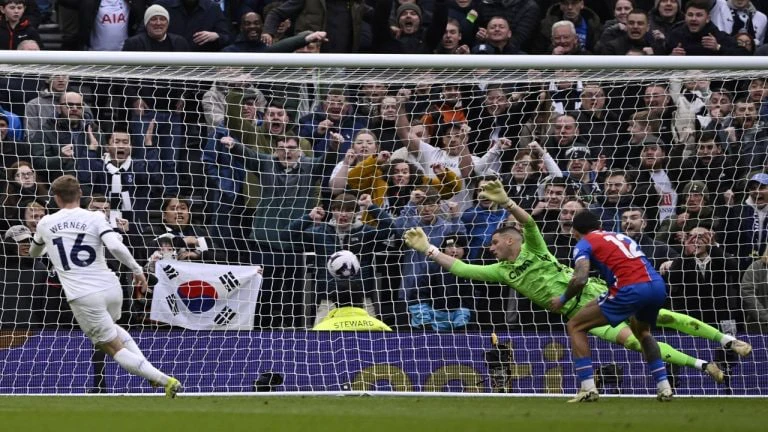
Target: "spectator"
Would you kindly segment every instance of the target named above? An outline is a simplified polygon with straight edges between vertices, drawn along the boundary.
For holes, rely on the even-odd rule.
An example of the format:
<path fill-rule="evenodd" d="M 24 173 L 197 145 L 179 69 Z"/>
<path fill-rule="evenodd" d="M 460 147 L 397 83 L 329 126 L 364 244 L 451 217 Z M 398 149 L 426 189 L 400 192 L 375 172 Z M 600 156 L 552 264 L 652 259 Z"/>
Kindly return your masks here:
<path fill-rule="evenodd" d="M 601 34 L 598 43 L 611 40 L 619 37 L 626 33 L 627 27 L 627 19 L 631 11 L 635 9 L 635 6 L 633 0 L 615 0 L 613 7 L 613 19 L 604 22 L 601 30 Z"/>
<path fill-rule="evenodd" d="M 328 184 L 333 196 L 342 193 L 347 188 L 348 173 L 351 168 L 356 166 L 368 157 L 372 155 L 377 155 L 377 165 L 382 165 L 387 162 L 390 156 L 388 152 L 379 153 L 377 139 L 375 135 L 368 129 L 361 129 L 355 136 L 352 144 L 342 160 L 334 168 L 331 174 Z M 340 138 L 337 140 L 337 147 L 341 142 Z"/>
<path fill-rule="evenodd" d="M 443 84 L 439 102 L 435 102 L 428 108 L 427 113 L 422 116 L 422 123 L 427 127 L 427 131 L 430 136 L 435 136 L 439 125 L 451 123 L 462 123 L 467 120 L 466 105 L 464 102 L 465 95 L 461 86 L 453 84 Z"/>
<path fill-rule="evenodd" d="M 4 232 L 3 238 L 2 251 L 0 255 L 0 281 L 3 285 L 0 289 L 0 329 L 17 331 L 41 326 L 44 314 L 48 312 L 44 307 L 46 302 L 45 282 L 47 274 L 47 270 L 43 261 L 29 256 L 30 241 L 33 235 L 27 227 L 22 225 L 14 225 Z"/>
<path fill-rule="evenodd" d="M 431 244 L 443 244 L 446 238 L 457 235 L 465 235 L 465 229 L 463 224 L 449 221 L 440 216 L 439 193 L 433 188 L 428 188 L 423 197 L 413 196 L 408 206 L 399 217 L 395 219 L 395 226 L 398 230 L 399 236 L 407 230 L 414 227 L 421 227 L 427 235 Z M 430 317 L 422 313 L 422 309 L 420 305 L 420 287 L 429 286 L 429 262 L 425 256 L 409 249 L 404 254 L 401 261 L 402 281 L 402 298 L 407 301 L 411 318 L 410 323 L 413 328 L 420 328 L 431 323 Z"/>
<path fill-rule="evenodd" d="M 543 184 L 539 186 L 539 200 L 534 206 L 531 215 L 539 226 L 542 233 L 548 233 L 555 232 L 558 227 L 558 216 L 564 202 L 568 199 L 576 196 L 576 190 L 564 177 L 556 176 L 544 180 Z"/>
<path fill-rule="evenodd" d="M 705 114 L 707 105 L 711 100 L 710 80 L 703 78 L 699 79 L 692 79 L 684 82 L 676 79 L 670 80 L 668 88 L 672 102 L 677 108 L 675 123 L 675 129 L 677 133 L 679 142 L 688 144 L 694 130 L 700 130 L 697 126 L 697 116 Z"/>
<path fill-rule="evenodd" d="M 192 51 L 202 51 L 206 52 L 219 51 L 230 44 L 232 40 L 230 22 L 224 15 L 219 5 L 210 0 L 156 0 L 155 6 L 163 7 L 168 13 L 169 26 L 168 32 L 182 36 Z"/>
<path fill-rule="evenodd" d="M 643 100 L 645 107 L 649 112 L 649 118 L 658 119 L 658 129 L 655 133 L 660 138 L 663 143 L 670 144 L 675 141 L 675 121 L 677 108 L 674 104 L 667 83 L 653 83 L 646 86 L 643 92 Z"/>
<path fill-rule="evenodd" d="M 508 23 L 514 23 L 514 30 L 510 42 L 511 46 L 516 47 L 521 50 L 527 50 L 533 44 L 533 40 L 538 28 L 540 17 L 541 8 L 536 0 L 485 0 L 480 2 L 476 5 L 478 12 L 477 23 L 482 27 L 488 27 L 488 24 L 495 16 L 504 17 Z M 471 3 L 465 0 L 461 3 Z M 460 0 L 455 3 L 459 4 Z M 474 35 L 473 31 L 470 35 Z"/>
<path fill-rule="evenodd" d="M 398 103 L 395 96 L 385 96 L 382 97 L 374 110 L 375 113 L 373 117 L 369 119 L 369 127 L 379 138 L 379 148 L 383 151 L 387 151 L 391 153 L 403 147 L 403 143 L 399 139 L 397 135 L 396 125 L 398 114 Z"/>
<path fill-rule="evenodd" d="M 602 193 L 600 185 L 600 179 L 601 173 L 600 169 L 601 161 L 594 161 L 589 149 L 585 147 L 572 147 L 565 153 L 569 160 L 567 166 L 567 170 L 563 172 L 563 176 L 567 178 L 577 189 L 577 194 L 581 200 L 587 204 L 593 202 L 595 198 Z"/>
<path fill-rule="evenodd" d="M 663 242 L 654 239 L 652 235 L 652 231 L 647 230 L 648 225 L 644 210 L 640 208 L 632 207 L 627 209 L 623 212 L 621 224 L 623 233 L 632 238 L 651 263 L 655 269 L 659 270 L 663 263 L 678 257 L 679 253 Z"/>
<path fill-rule="evenodd" d="M 760 121 L 764 124 L 768 124 L 768 90 L 766 87 L 766 79 L 759 77 L 754 77 L 750 82 L 748 88 L 748 100 L 757 104 L 759 111 Z"/>
<path fill-rule="evenodd" d="M 98 150 L 99 143 L 95 135 L 98 131 L 89 116 L 85 113 L 82 94 L 74 92 L 64 92 L 59 96 L 57 111 L 57 115 L 46 120 L 42 127 L 43 133 L 41 142 L 31 142 L 31 151 L 33 158 L 33 166 L 38 173 L 44 173 L 48 182 L 63 174 L 74 174 L 78 171 L 87 171 L 87 161 L 95 157 Z"/>
<path fill-rule="evenodd" d="M 768 160 L 768 135 L 759 120 L 756 103 L 743 99 L 739 99 L 734 102 L 732 126 L 725 129 L 726 152 L 737 156 L 736 166 L 740 169 L 751 170 L 763 170 Z"/>
<path fill-rule="evenodd" d="M 32 39 L 27 39 L 20 41 L 17 47 L 17 51 L 40 51 L 41 49 L 40 44 L 36 40 Z"/>
<path fill-rule="evenodd" d="M 426 186 L 431 186 L 438 190 L 441 199 L 449 199 L 460 190 L 460 181 L 454 172 L 439 165 L 433 166 L 434 177 L 425 176 L 422 171 L 413 164 L 403 159 L 388 159 L 385 164 L 381 164 L 387 157 L 382 158 L 384 152 L 377 154 L 372 154 L 350 169 L 348 175 L 348 187 L 364 194 L 371 194 L 373 202 L 390 212 L 394 216 L 400 216 L 402 210 L 409 201 L 415 188 Z M 366 223 L 369 219 L 367 215 L 363 213 L 363 219 Z"/>
<path fill-rule="evenodd" d="M 649 225 L 652 230 L 660 223 L 672 216 L 678 203 L 677 184 L 676 180 L 679 176 L 679 159 L 675 158 L 672 162 L 667 155 L 670 147 L 659 140 L 649 137 L 644 140 L 640 157 L 640 164 L 635 181 L 637 187 L 634 192 L 638 195 L 642 191 L 649 201 L 658 199 L 647 212 L 649 217 Z"/>
<path fill-rule="evenodd" d="M 445 30 L 448 16 L 448 11 L 445 5 L 445 0 L 436 0 L 433 13 L 433 21 L 427 26 L 422 26 L 422 8 L 415 3 L 403 3 L 397 9 L 395 14 L 397 27 L 389 28 L 389 18 L 393 2 L 389 0 L 376 0 L 375 14 L 372 27 L 373 33 L 373 48 L 375 52 L 382 53 L 407 54 L 424 54 L 434 52 L 438 46 Z"/>
<path fill-rule="evenodd" d="M 748 35 L 748 39 L 753 41 L 752 47 L 763 45 L 768 25 L 768 18 L 764 13 L 757 10 L 750 0 L 714 0 L 710 11 L 712 23 L 720 30 L 729 35 L 736 37 L 740 34 Z"/>
<path fill-rule="evenodd" d="M 718 29 L 710 20 L 709 9 L 709 0 L 689 0 L 684 7 L 685 18 L 684 25 L 677 26 L 670 30 L 665 40 L 666 46 L 666 54 L 677 55 L 698 55 L 702 56 L 723 55 L 748 55 L 747 50 L 737 45 L 734 38 Z"/>
<path fill-rule="evenodd" d="M 725 130 L 732 125 L 733 96 L 731 92 L 726 89 L 719 89 L 712 92 L 707 99 L 701 114 L 696 116 L 696 129 L 700 131 L 707 130 L 715 130 L 723 141 L 728 138 Z"/>
<path fill-rule="evenodd" d="M 730 203 L 725 214 L 726 230 L 723 243 L 728 251 L 740 259 L 743 268 L 745 268 L 765 253 L 768 245 L 768 174 L 758 173 L 749 178 L 746 189 L 747 195 L 742 203 Z"/>
<path fill-rule="evenodd" d="M 637 10 L 633 10 L 628 16 L 625 26 L 626 30 L 620 34 L 616 35 L 608 35 L 608 38 L 600 40 L 595 47 L 595 53 L 601 55 L 625 55 L 632 49 L 641 51 L 647 55 L 660 54 L 664 52 L 664 45 L 656 42 L 650 30 L 647 14 L 643 11 Z"/>
<path fill-rule="evenodd" d="M 126 38 L 139 34 L 144 14 L 147 8 L 148 0 L 125 0 L 117 1 L 95 0 L 81 0 L 78 8 L 79 12 L 79 30 L 77 43 L 80 49 L 99 51 L 121 51 Z"/>
<path fill-rule="evenodd" d="M 439 46 L 435 51 L 436 54 L 468 54 L 470 50 L 469 46 L 463 42 L 463 36 L 459 22 L 456 18 L 449 17 L 446 24 L 446 28 Z"/>
<path fill-rule="evenodd" d="M 573 216 L 578 212 L 586 209 L 586 204 L 582 201 L 574 197 L 570 197 L 564 201 L 558 214 L 557 221 L 557 228 L 553 231 L 542 234 L 546 242 L 553 254 L 561 264 L 568 266 L 572 263 L 572 250 L 577 242 L 571 234 Z"/>
<path fill-rule="evenodd" d="M 161 251 L 161 247 L 171 248 L 174 259 L 182 261 L 192 261 L 214 263 L 225 263 L 224 248 L 219 239 L 211 235 L 207 227 L 194 221 L 191 210 L 192 201 L 186 198 L 168 197 L 164 199 L 160 209 L 162 213 L 161 223 L 151 225 L 149 230 L 145 234 L 144 242 L 149 260 L 148 264 L 151 264 L 167 256 Z"/>
<path fill-rule="evenodd" d="M 341 88 L 334 87 L 328 90 L 325 100 L 312 113 L 300 118 L 300 124 L 299 135 L 312 143 L 314 151 L 322 153 L 331 147 L 329 142 L 340 140 L 339 152 L 345 154 L 359 130 L 367 127 L 364 119 L 355 117 L 352 111 L 352 105 L 348 103 L 347 96 Z"/>
<path fill-rule="evenodd" d="M 755 41 L 747 32 L 742 30 L 735 36 L 736 44 L 740 47 L 746 49 L 749 55 L 755 55 L 756 50 Z"/>
<path fill-rule="evenodd" d="M 590 209 L 599 215 L 605 231 L 621 232 L 622 213 L 631 207 L 638 207 L 635 196 L 637 196 L 639 202 L 642 198 L 638 192 L 633 197 L 633 192 L 634 186 L 628 173 L 622 170 L 611 170 L 606 176 L 603 187 L 604 195 L 597 197 L 596 202 L 590 205 Z"/>
<path fill-rule="evenodd" d="M 312 43 L 320 43 L 325 41 L 326 32 L 319 31 L 319 32 L 304 31 L 294 36 L 283 39 L 269 46 L 262 42 L 262 35 L 263 25 L 261 16 L 254 12 L 248 12 L 241 17 L 240 24 L 240 31 L 231 44 L 223 48 L 222 51 L 227 52 L 293 52 Z"/>
<path fill-rule="evenodd" d="M 475 206 L 465 210 L 461 217 L 461 221 L 465 226 L 469 241 L 464 247 L 468 249 L 466 252 L 466 257 L 469 262 L 479 262 L 485 255 L 484 249 L 490 245 L 492 235 L 502 224 L 508 218 L 508 213 L 506 209 L 498 208 L 498 206 L 490 200 L 480 198 L 476 196 Z M 492 176 L 486 176 L 477 180 L 477 184 L 475 191 L 479 194 L 483 186 L 497 179 Z"/>
<path fill-rule="evenodd" d="M 690 316 L 719 328 L 724 333 L 735 333 L 743 321 L 740 310 L 741 295 L 739 285 L 739 267 L 736 260 L 715 243 L 713 232 L 703 226 L 692 229 L 686 233 L 682 256 L 674 259 L 669 267 L 668 275 L 671 309 L 675 311 L 683 311 Z"/>
<path fill-rule="evenodd" d="M 371 316 L 376 316 L 373 303 L 378 299 L 373 268 L 374 256 L 385 248 L 393 222 L 389 214 L 373 203 L 370 195 L 364 194 L 357 199 L 352 194 L 342 193 L 334 196 L 330 204 L 328 213 L 321 207 L 315 207 L 306 215 L 292 221 L 287 229 L 280 234 L 283 241 L 296 243 L 299 251 L 315 253 L 318 257 L 318 263 L 325 263 L 333 253 L 342 250 L 348 250 L 355 254 L 360 262 L 360 273 L 349 280 L 336 279 L 327 272 L 324 265 L 319 266 L 315 288 L 317 309 L 315 323 L 319 323 L 335 305 L 339 307 L 356 305 L 363 306 Z M 377 228 L 361 223 L 357 217 L 358 207 L 360 211 L 372 216 L 377 224 Z"/>
<path fill-rule="evenodd" d="M 122 51 L 166 52 L 179 52 L 190 51 L 190 47 L 186 39 L 182 36 L 169 31 L 170 16 L 168 10 L 158 4 L 148 7 L 144 15 L 144 23 L 145 31 L 128 38 L 123 44 Z"/>
<path fill-rule="evenodd" d="M 583 142 L 580 138 L 579 133 L 579 128 L 573 115 L 565 114 L 555 118 L 554 129 L 554 135 L 549 137 L 543 146 L 552 156 L 557 163 L 561 170 L 566 168 L 568 161 L 568 157 L 566 154 L 568 150 L 574 147 L 589 147 L 587 143 Z"/>
<path fill-rule="evenodd" d="M 39 202 L 35 201 L 30 201 L 23 209 L 23 217 L 22 221 L 23 225 L 27 227 L 31 232 L 34 235 L 36 232 L 38 222 L 46 215 L 46 210 L 43 204 Z"/>
<path fill-rule="evenodd" d="M 527 211 L 531 211 L 537 199 L 538 188 L 538 184 L 542 177 L 541 167 L 542 163 L 541 156 L 527 148 L 517 150 L 512 164 L 511 171 L 503 176 L 502 180 L 511 198 Z"/>
<path fill-rule="evenodd" d="M 116 219 L 124 218 L 138 224 L 138 230 L 142 232 L 150 221 L 150 212 L 157 209 L 156 205 L 152 208 L 152 202 L 160 197 L 178 194 L 176 176 L 171 172 L 162 172 L 160 161 L 134 158 L 130 135 L 124 130 L 116 129 L 109 135 L 103 157 L 98 153 L 92 153 L 95 157 L 89 161 L 89 170 L 79 170 L 77 176 L 86 193 L 103 195 L 108 199 L 112 214 Z"/>
<path fill-rule="evenodd" d="M 43 124 L 53 118 L 57 110 L 58 101 L 62 94 L 68 90 L 75 90 L 70 85 L 69 75 L 53 75 L 45 79 L 46 87 L 40 90 L 37 97 L 30 100 L 26 103 L 24 114 L 26 125 L 26 129 L 28 134 L 27 138 L 30 143 L 38 143 L 42 141 L 43 131 Z M 86 113 L 90 113 L 90 108 L 86 107 Z"/>
<path fill-rule="evenodd" d="M 667 37 L 668 37 L 673 26 L 681 21 L 683 21 L 685 17 L 682 11 L 681 0 L 655 0 L 655 7 L 649 11 L 650 30 L 657 43 L 665 43 Z"/>
<path fill-rule="evenodd" d="M 209 130 L 214 131 L 216 127 L 223 126 L 227 112 L 227 96 L 231 94 L 233 100 L 233 104 L 237 105 L 235 112 L 240 115 L 241 104 L 240 106 L 242 95 L 247 92 L 250 97 L 246 100 L 255 108 L 254 117 L 260 119 L 263 114 L 266 103 L 266 99 L 262 92 L 254 88 L 249 81 L 253 78 L 248 74 L 238 76 L 236 81 L 224 82 L 214 82 L 212 86 L 203 94 L 201 103 L 206 122 L 209 126 Z M 237 73 L 240 70 L 230 70 L 229 72 Z M 233 121 L 236 119 L 231 118 L 227 121 Z"/>
<path fill-rule="evenodd" d="M 1 162 L 3 167 L 9 167 L 18 160 L 30 160 L 31 151 L 30 146 L 24 139 L 20 142 L 16 140 L 12 130 L 9 127 L 9 118 L 0 112 L 0 141 L 2 144 L 2 158 Z"/>
<path fill-rule="evenodd" d="M 545 54 L 562 55 L 579 55 L 590 54 L 590 51 L 583 47 L 580 43 L 576 29 L 572 22 L 564 20 L 555 22 L 552 26 L 551 32 L 552 50 Z"/>
<path fill-rule="evenodd" d="M 710 192 L 703 181 L 691 181 L 684 186 L 680 199 L 682 205 L 676 210 L 676 214 L 664 221 L 657 230 L 656 239 L 673 247 L 677 250 L 683 250 L 685 233 L 696 227 L 704 227 L 710 229 L 717 229 L 721 226 L 715 213 L 714 207 L 711 203 Z"/>
<path fill-rule="evenodd" d="M 0 19 L 0 49 L 11 50 L 16 50 L 20 42 L 24 40 L 31 39 L 35 40 L 41 45 L 42 43 L 39 34 L 36 29 L 24 15 L 27 0 L 4 0 L 1 7 L 3 16 Z"/>
<path fill-rule="evenodd" d="M 506 138 L 510 140 L 517 140 L 521 131 L 522 112 L 521 114 L 522 103 L 511 103 L 508 91 L 508 87 L 502 84 L 489 84 L 485 89 L 481 107 L 475 107 L 468 110 L 470 132 L 468 140 L 469 151 L 474 155 L 481 156 L 490 150 L 496 141 L 502 138 Z M 511 152 L 507 152 L 501 157 L 504 164 L 503 170 L 511 164 Z"/>
<path fill-rule="evenodd" d="M 6 172 L 7 177 L 4 194 L 0 198 L 0 203 L 2 206 L 2 219 L 0 219 L 0 229 L 7 229 L 10 225 L 21 222 L 23 209 L 30 203 L 35 201 L 43 203 L 48 199 L 48 189 L 45 183 L 38 181 L 37 176 L 30 163 L 26 161 L 19 161 L 9 166 Z"/>
<path fill-rule="evenodd" d="M 300 257 L 293 251 L 297 245 L 280 241 L 280 233 L 285 230 L 290 222 L 307 214 L 314 205 L 318 192 L 318 184 L 326 167 L 336 163 L 336 149 L 331 147 L 325 152 L 314 152 L 314 159 L 302 155 L 299 145 L 299 139 L 295 136 L 285 136 L 270 155 L 236 142 L 232 137 L 221 138 L 221 143 L 246 170 L 259 173 L 260 198 L 255 209 L 250 237 L 254 240 L 252 262 L 264 266 L 265 282 L 262 287 L 259 315 L 263 318 L 259 325 L 265 327 L 294 326 L 293 320 L 300 315 L 290 308 L 301 303 L 292 297 L 299 294 L 298 280 L 304 278 L 299 274 L 306 266 L 298 261 Z"/>
<path fill-rule="evenodd" d="M 330 0 L 326 2 L 318 0 L 286 0 L 273 9 L 266 15 L 264 28 L 263 39 L 267 45 L 271 45 L 278 32 L 279 23 L 289 19 L 295 23 L 294 30 L 298 34 L 307 30 L 315 32 L 320 31 L 326 31 L 328 42 L 321 45 L 321 52 L 340 53 L 350 53 L 359 52 L 362 46 L 366 30 L 364 20 L 371 18 L 371 9 L 363 0 L 354 0 L 350 2 L 338 0 Z"/>
<path fill-rule="evenodd" d="M 746 323 L 747 331 L 756 332 L 764 332 L 768 331 L 768 256 L 764 255 L 759 259 L 754 261 L 744 273 L 741 280 L 741 289 L 742 303 L 746 318 Z"/>
<path fill-rule="evenodd" d="M 680 184 L 684 184 L 691 180 L 695 180 L 704 182 L 708 191 L 717 198 L 712 203 L 723 204 L 724 192 L 733 189 L 735 179 L 740 178 L 740 171 L 736 169 L 735 159 L 724 154 L 722 143 L 713 131 L 704 131 L 699 135 L 694 154 L 684 160 L 681 167 Z"/>
<path fill-rule="evenodd" d="M 553 54 L 576 53 L 581 50 L 591 51 L 600 36 L 601 30 L 601 21 L 595 12 L 585 6 L 583 0 L 559 0 L 557 4 L 550 7 L 545 14 L 540 26 L 541 33 L 537 45 L 537 52 L 545 54 L 550 46 L 556 48 Z M 569 30 L 572 28 L 576 36 L 575 48 L 568 50 L 562 49 L 558 52 L 557 48 L 564 46 L 555 39 L 562 37 L 559 30 L 556 34 L 556 28 L 566 28 L 561 21 L 567 21 L 571 23 Z"/>
<path fill-rule="evenodd" d="M 461 279 L 442 269 L 435 269 L 429 276 L 429 284 L 419 288 L 416 303 L 409 306 L 409 311 L 411 315 L 411 325 L 416 328 L 429 329 L 436 331 L 465 331 L 472 321 L 472 285 L 465 280 Z M 444 253 L 458 259 L 463 259 L 466 251 L 466 238 L 461 235 L 445 237 L 440 249 Z M 430 267 L 436 267 L 435 263 L 430 263 Z"/>
<path fill-rule="evenodd" d="M 619 138 L 619 119 L 617 115 L 606 107 L 606 97 L 604 89 L 598 83 L 584 83 L 580 95 L 581 105 L 576 113 L 575 120 L 579 128 L 578 134 L 591 146 L 592 155 L 609 157 L 614 154 Z"/>
<path fill-rule="evenodd" d="M 524 54 L 520 49 L 520 47 L 513 44 L 512 33 L 508 20 L 502 16 L 495 16 L 490 19 L 486 25 L 487 29 L 481 29 L 479 33 L 484 37 L 480 38 L 481 43 L 474 46 L 472 49 L 472 54 Z"/>
<path fill-rule="evenodd" d="M 476 32 L 478 27 L 478 13 L 476 9 L 477 3 L 475 0 L 447 0 L 447 6 L 448 10 L 447 29 L 443 37 L 442 48 L 445 49 L 445 39 L 449 32 L 457 47 L 464 45 L 468 47 L 474 45 Z M 438 53 L 448 53 L 442 52 L 438 47 Z"/>

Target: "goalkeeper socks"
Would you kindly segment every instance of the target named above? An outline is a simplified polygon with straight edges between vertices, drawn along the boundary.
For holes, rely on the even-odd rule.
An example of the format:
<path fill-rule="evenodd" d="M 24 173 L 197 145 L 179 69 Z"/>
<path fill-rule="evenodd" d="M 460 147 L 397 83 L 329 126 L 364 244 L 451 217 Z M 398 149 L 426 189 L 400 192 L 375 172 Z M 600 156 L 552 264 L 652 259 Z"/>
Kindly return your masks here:
<path fill-rule="evenodd" d="M 591 357 L 575 358 L 574 361 L 574 370 L 576 374 L 581 385 L 581 390 L 591 390 L 596 388 L 593 375 L 593 369 L 591 359 Z"/>
<path fill-rule="evenodd" d="M 132 353 L 138 356 L 144 360 L 146 358 L 142 352 L 139 348 L 135 341 L 126 330 L 119 326 L 116 326 L 118 335 L 123 345 L 127 349 Z"/>
<path fill-rule="evenodd" d="M 115 361 L 124 369 L 132 374 L 140 376 L 152 382 L 158 383 L 164 386 L 168 381 L 169 377 L 158 370 L 147 360 L 138 356 L 127 349 L 123 348 L 114 355 Z"/>
<path fill-rule="evenodd" d="M 661 358 L 668 363 L 680 366 L 695 367 L 701 370 L 703 366 L 696 366 L 699 364 L 704 364 L 704 362 L 679 351 L 667 344 L 662 342 L 658 342 Z"/>
<path fill-rule="evenodd" d="M 648 366 L 651 373 L 657 385 L 657 389 L 669 388 L 670 386 L 667 377 L 666 368 L 663 362 L 659 359 L 656 359 L 648 362 Z"/>

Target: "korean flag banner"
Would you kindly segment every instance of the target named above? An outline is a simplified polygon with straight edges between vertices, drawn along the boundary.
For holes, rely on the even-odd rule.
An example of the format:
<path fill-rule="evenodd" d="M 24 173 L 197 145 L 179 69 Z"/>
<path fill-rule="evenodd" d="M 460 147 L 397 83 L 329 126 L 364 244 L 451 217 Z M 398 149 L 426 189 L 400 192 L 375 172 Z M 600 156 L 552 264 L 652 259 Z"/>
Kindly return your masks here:
<path fill-rule="evenodd" d="M 150 318 L 157 321 L 184 328 L 196 330 L 251 330 L 253 326 L 255 307 L 262 281 L 260 266 L 240 266 L 194 263 L 170 260 L 161 260 L 155 263 L 155 271 L 158 281 L 154 287 Z"/>

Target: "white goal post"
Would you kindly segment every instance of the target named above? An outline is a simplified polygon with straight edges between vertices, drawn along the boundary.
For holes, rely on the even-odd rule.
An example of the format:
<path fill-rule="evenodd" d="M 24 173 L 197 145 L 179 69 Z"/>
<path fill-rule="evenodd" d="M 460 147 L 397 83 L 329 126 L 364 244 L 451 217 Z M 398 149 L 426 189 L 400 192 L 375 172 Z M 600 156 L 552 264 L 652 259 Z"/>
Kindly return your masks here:
<path fill-rule="evenodd" d="M 587 207 L 600 215 L 606 230 L 622 231 L 633 239 L 667 280 L 669 298 L 657 331 L 678 394 L 696 396 L 767 396 L 768 388 L 768 57 L 543 56 L 183 53 L 0 51 L 0 131 L 3 171 L 0 188 L 0 394 L 152 393 L 156 391 L 97 352 L 79 329 L 47 260 L 30 258 L 25 249 L 40 217 L 56 210 L 49 193 L 50 183 L 61 174 L 74 174 L 83 185 L 85 208 L 103 212 L 150 277 L 150 290 L 146 294 L 130 285 L 130 272 L 113 259 L 106 262 L 121 278 L 125 300 L 120 320 L 152 364 L 178 378 L 191 393 L 344 392 L 499 395 L 561 395 L 577 391 L 563 318 L 543 310 L 525 288 L 458 279 L 401 244 L 403 231 L 423 225 L 434 245 L 474 264 L 495 264 L 489 245 L 493 230 L 513 223 L 506 212 L 475 199 L 480 183 L 500 178 L 511 197 L 532 214 L 554 259 L 567 266 L 574 243 L 568 234 L 572 213 Z M 594 367 L 604 394 L 648 395 L 656 392 L 639 352 L 592 337 Z M 359 262 L 327 266 L 328 257 L 342 249 L 352 250 Z M 704 370 L 712 362 L 726 374 L 725 382 L 715 383 Z M 730 342 L 736 338 L 752 345 L 751 355 L 741 357 Z M 75 252 L 73 263 L 88 262 Z"/>

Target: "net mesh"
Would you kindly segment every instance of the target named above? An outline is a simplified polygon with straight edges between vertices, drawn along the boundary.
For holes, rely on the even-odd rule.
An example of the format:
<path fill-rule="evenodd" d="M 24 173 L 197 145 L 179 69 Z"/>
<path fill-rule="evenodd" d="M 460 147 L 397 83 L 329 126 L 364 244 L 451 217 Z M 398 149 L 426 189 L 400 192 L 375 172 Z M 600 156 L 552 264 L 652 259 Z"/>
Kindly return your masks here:
<path fill-rule="evenodd" d="M 370 390 L 530 393 L 569 393 L 578 387 L 572 372 L 563 318 L 542 308 L 557 285 L 513 286 L 456 277 L 402 244 L 406 229 L 421 225 L 433 245 L 471 264 L 490 265 L 497 261 L 490 242 L 497 227 L 516 224 L 508 212 L 476 199 L 479 185 L 499 178 L 511 198 L 532 215 L 554 259 L 568 267 L 575 242 L 568 233 L 574 212 L 588 207 L 600 215 L 604 228 L 630 236 L 668 283 L 667 312 L 659 317 L 658 339 L 679 351 L 662 349 L 680 394 L 766 394 L 768 291 L 766 205 L 768 201 L 766 106 L 768 73 L 758 70 L 572 70 L 227 67 L 3 65 L 0 82 L 3 175 L 1 228 L 3 232 L 2 301 L 0 324 L 0 393 L 149 392 L 153 389 L 95 351 L 79 329 L 49 256 L 29 257 L 29 241 L 43 215 L 57 211 L 49 184 L 64 173 L 76 176 L 83 187 L 82 207 L 103 212 L 150 279 L 147 293 L 132 284 L 131 271 L 108 253 L 106 263 L 119 277 L 124 298 L 117 323 L 129 330 L 148 360 L 195 392 Z M 639 353 L 615 343 L 618 332 L 606 331 L 593 341 L 596 371 L 606 392 L 653 393 Z M 88 262 L 87 253 L 57 250 L 73 267 Z M 727 374 L 724 384 L 710 378 L 714 364 Z"/>

